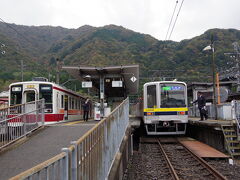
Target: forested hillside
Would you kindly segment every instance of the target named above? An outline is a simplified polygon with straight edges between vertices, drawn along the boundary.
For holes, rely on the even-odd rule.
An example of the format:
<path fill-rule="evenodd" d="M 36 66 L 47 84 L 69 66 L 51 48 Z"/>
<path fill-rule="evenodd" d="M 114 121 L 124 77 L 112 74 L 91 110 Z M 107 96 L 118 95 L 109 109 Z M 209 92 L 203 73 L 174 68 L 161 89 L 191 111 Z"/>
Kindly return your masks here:
<path fill-rule="evenodd" d="M 201 50 L 210 43 L 211 35 L 214 36 L 216 55 L 216 62 L 218 67 L 224 67 L 226 63 L 229 59 L 224 55 L 224 52 L 233 52 L 232 42 L 240 41 L 240 31 L 233 29 L 212 29 L 197 37 L 179 42 L 169 41 L 160 41 L 148 35 L 135 32 L 120 26 L 110 25 L 98 28 L 87 26 L 83 26 L 77 29 L 68 29 L 60 27 L 42 26 L 39 27 L 0 23 L 0 43 L 6 45 L 0 49 L 6 52 L 5 54 L 0 54 L 0 90 L 6 89 L 10 82 L 21 80 L 20 72 L 20 61 L 24 60 L 24 80 L 29 80 L 34 76 L 43 76 L 48 77 L 50 71 L 53 76 L 57 57 L 59 58 L 62 64 L 69 65 L 83 65 L 96 66 L 115 65 L 140 64 L 140 75 L 144 81 L 148 81 L 152 76 L 160 76 L 155 70 L 162 70 L 162 76 L 170 76 L 175 74 L 166 74 L 166 70 L 174 70 L 176 76 L 182 80 L 189 81 L 206 81 L 211 74 L 210 68 L 211 62 L 211 55 Z M 62 72 L 61 79 L 63 83 L 68 77 L 67 73 Z"/>

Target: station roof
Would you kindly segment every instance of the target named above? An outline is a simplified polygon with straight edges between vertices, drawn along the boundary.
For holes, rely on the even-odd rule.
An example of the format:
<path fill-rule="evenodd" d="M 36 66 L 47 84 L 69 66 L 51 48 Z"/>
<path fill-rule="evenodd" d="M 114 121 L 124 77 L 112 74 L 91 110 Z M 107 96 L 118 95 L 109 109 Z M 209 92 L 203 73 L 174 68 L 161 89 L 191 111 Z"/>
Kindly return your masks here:
<path fill-rule="evenodd" d="M 196 86 L 201 86 L 208 87 L 206 86 L 211 86 L 214 84 L 211 82 L 193 82 L 188 84 L 188 89 Z M 237 81 L 220 81 L 219 84 L 222 85 L 232 85 L 237 83 Z"/>
<path fill-rule="evenodd" d="M 139 65 L 133 65 L 117 66 L 95 67 L 93 67 L 80 65 L 78 66 L 64 66 L 61 68 L 65 70 L 76 79 L 80 81 L 85 81 L 89 78 L 92 82 L 94 87 L 98 89 L 99 89 L 100 79 L 100 75 L 104 76 L 104 79 L 110 79 L 110 81 L 115 80 L 117 81 L 121 79 L 123 82 L 123 87 L 117 89 L 113 87 L 112 86 L 111 82 L 109 83 L 104 82 L 105 93 L 109 96 L 120 96 L 124 94 L 124 93 L 129 94 L 135 94 L 138 92 L 139 80 Z"/>

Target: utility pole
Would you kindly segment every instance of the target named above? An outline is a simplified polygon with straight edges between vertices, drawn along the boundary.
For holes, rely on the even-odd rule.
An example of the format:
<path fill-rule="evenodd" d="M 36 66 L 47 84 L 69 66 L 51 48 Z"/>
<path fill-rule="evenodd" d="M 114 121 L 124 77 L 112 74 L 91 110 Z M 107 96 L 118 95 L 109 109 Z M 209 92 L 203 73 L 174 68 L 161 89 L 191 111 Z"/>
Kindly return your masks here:
<path fill-rule="evenodd" d="M 56 60 L 56 67 L 57 65 L 56 70 L 56 74 L 57 72 L 56 77 L 56 83 L 59 84 L 60 82 L 60 63 L 58 57 Z"/>
<path fill-rule="evenodd" d="M 21 79 L 23 83 L 23 68 L 24 64 L 23 66 L 23 60 L 21 60 Z"/>
<path fill-rule="evenodd" d="M 237 92 L 240 92 L 240 72 L 239 57 L 240 54 L 239 51 L 240 48 L 238 42 L 234 42 L 234 43 L 231 44 L 234 46 L 234 50 L 236 55 L 235 59 L 236 57 L 237 67 L 237 81 L 238 79 L 237 86 Z"/>
<path fill-rule="evenodd" d="M 216 95 L 216 83 L 215 68 L 215 52 L 214 45 L 213 34 L 211 37 L 211 43 L 210 47 L 211 45 L 212 55 L 212 74 L 213 72 L 212 77 L 213 75 L 212 79 L 213 78 L 212 82 L 213 80 L 213 102 L 215 114 L 215 119 L 217 119 L 217 109 L 216 98 L 217 100 Z"/>
<path fill-rule="evenodd" d="M 238 43 L 239 42 L 235 42 L 233 43 L 232 43 L 235 52 L 231 53 L 224 53 L 225 55 L 229 55 L 234 58 L 235 58 L 237 73 L 236 72 L 237 78 L 237 92 L 240 92 L 240 61 L 239 63 L 240 59 L 240 54 L 239 50 L 240 52 L 240 47 Z"/>

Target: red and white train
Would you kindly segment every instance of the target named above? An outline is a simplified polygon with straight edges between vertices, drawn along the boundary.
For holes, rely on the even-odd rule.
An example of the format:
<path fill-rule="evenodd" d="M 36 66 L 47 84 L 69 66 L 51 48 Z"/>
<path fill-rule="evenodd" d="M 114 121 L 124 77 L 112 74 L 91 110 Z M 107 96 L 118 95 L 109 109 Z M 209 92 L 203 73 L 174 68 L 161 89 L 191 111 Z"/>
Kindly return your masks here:
<path fill-rule="evenodd" d="M 77 120 L 83 118 L 82 104 L 86 102 L 86 98 L 66 88 L 51 82 L 49 82 L 44 78 L 36 78 L 32 81 L 20 82 L 10 84 L 9 89 L 10 93 L 9 98 L 9 105 L 12 106 L 19 104 L 22 104 L 42 99 L 45 98 L 45 122 L 55 122 L 65 120 Z M 91 108 L 90 109 L 89 117 L 91 115 Z M 91 107 L 91 102 L 90 105 Z"/>

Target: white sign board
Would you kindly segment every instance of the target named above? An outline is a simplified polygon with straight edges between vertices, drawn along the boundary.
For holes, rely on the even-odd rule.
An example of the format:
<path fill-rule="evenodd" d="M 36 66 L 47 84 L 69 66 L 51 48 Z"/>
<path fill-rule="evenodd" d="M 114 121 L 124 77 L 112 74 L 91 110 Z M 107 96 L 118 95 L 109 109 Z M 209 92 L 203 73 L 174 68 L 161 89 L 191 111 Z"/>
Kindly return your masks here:
<path fill-rule="evenodd" d="M 112 87 L 122 87 L 122 81 L 112 81 Z"/>
<path fill-rule="evenodd" d="M 92 81 L 83 81 L 82 84 L 82 88 L 92 88 Z"/>

